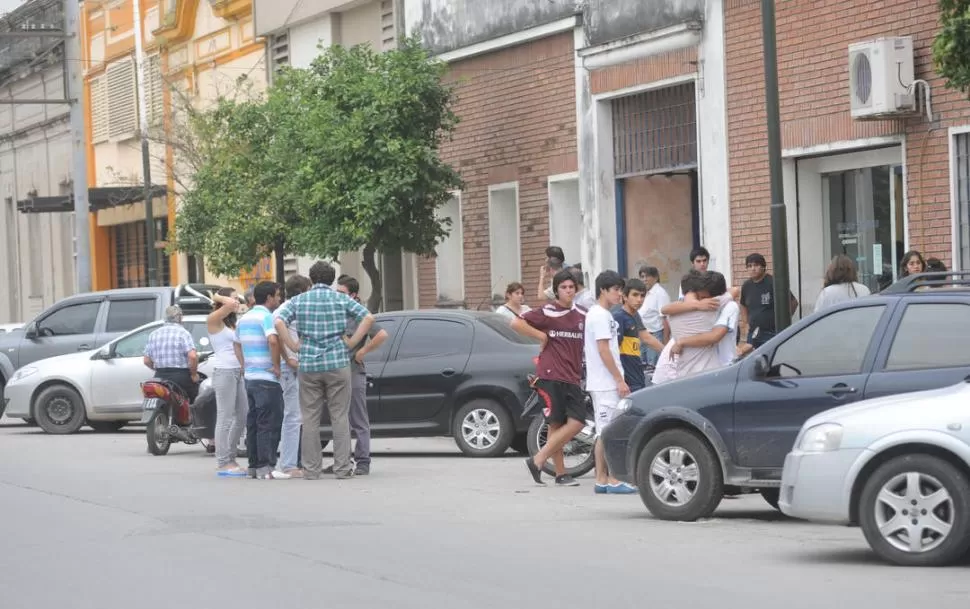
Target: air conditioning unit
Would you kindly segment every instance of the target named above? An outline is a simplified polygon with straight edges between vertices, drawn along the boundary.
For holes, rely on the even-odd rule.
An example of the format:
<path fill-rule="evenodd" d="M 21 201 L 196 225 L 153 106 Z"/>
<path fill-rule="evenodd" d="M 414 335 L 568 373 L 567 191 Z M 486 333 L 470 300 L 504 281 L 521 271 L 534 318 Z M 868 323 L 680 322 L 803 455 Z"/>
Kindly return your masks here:
<path fill-rule="evenodd" d="M 881 38 L 849 45 L 849 60 L 851 115 L 854 119 L 891 118 L 917 111 L 914 83 L 915 77 L 913 39 L 907 36 Z"/>

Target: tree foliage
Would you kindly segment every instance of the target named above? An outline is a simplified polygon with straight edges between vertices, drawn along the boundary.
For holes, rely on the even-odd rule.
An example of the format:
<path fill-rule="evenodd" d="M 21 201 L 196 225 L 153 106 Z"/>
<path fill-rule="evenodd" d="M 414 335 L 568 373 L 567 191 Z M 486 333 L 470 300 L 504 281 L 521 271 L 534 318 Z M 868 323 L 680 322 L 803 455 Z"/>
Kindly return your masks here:
<path fill-rule="evenodd" d="M 941 13 L 941 28 L 933 44 L 933 57 L 937 72 L 946 80 L 946 86 L 967 93 L 970 89 L 970 0 L 938 0 Z"/>
<path fill-rule="evenodd" d="M 407 39 L 396 50 L 382 53 L 365 46 L 326 48 L 308 69 L 288 69 L 279 74 L 263 100 L 240 102 L 223 100 L 193 121 L 193 128 L 204 142 L 204 161 L 187 193 L 175 225 L 178 249 L 203 254 L 213 270 L 224 274 L 251 265 L 273 248 L 275 237 L 285 236 L 285 248 L 290 254 L 335 258 L 343 251 L 364 250 L 364 265 L 374 289 L 370 306 L 376 308 L 380 298 L 380 278 L 374 257 L 377 252 L 406 251 L 428 256 L 447 234 L 449 221 L 436 218 L 435 211 L 462 185 L 459 174 L 439 158 L 440 143 L 454 130 L 458 119 L 451 110 L 455 92 L 442 80 L 447 66 L 431 59 L 416 39 Z"/>

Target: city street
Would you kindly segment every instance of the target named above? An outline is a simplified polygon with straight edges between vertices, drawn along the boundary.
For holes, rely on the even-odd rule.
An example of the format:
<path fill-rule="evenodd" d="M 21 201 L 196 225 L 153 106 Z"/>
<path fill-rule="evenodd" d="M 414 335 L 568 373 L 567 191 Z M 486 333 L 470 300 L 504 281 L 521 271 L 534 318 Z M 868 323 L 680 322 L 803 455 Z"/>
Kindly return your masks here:
<path fill-rule="evenodd" d="M 637 496 L 594 496 L 589 475 L 578 488 L 538 488 L 531 483 L 518 455 L 492 460 L 463 459 L 451 439 L 376 440 L 372 475 L 348 481 L 263 481 L 216 478 L 213 459 L 199 447 L 175 446 L 167 457 L 148 456 L 141 427 L 114 434 L 49 435 L 5 418 L 0 424 L 0 595 L 2 609 L 147 609 L 197 606 L 228 608 L 469 608 L 620 607 L 814 609 L 821 606 L 908 608 L 932 604 L 936 609 L 967 608 L 970 596 L 967 567 L 919 570 L 884 566 L 870 554 L 859 530 L 813 525 L 787 520 L 756 496 L 724 501 L 714 520 L 689 524 L 658 522 L 648 515 Z"/>

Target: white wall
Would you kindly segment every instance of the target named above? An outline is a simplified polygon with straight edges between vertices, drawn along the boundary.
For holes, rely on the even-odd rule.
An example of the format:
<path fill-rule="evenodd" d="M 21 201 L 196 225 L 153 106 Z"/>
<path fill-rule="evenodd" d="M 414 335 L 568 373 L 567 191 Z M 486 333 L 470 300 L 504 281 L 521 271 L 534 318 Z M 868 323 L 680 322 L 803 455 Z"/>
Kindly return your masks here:
<path fill-rule="evenodd" d="M 3 253 L 3 262 L 0 266 L 0 279 L 7 288 L 5 296 L 0 296 L 0 322 L 25 322 L 57 300 L 75 293 L 74 245 L 71 213 L 24 214 L 16 210 L 16 201 L 28 198 L 28 192 L 35 191 L 40 196 L 52 196 L 69 192 L 69 188 L 61 185 L 71 179 L 71 148 L 66 106 L 56 105 L 2 105 L 0 109 L 0 202 L 4 206 L 0 218 L 0 249 Z M 63 97 L 63 76 L 57 65 L 42 72 L 29 75 L 19 81 L 8 82 L 0 96 L 7 98 Z M 12 198 L 12 209 L 7 201 Z"/>

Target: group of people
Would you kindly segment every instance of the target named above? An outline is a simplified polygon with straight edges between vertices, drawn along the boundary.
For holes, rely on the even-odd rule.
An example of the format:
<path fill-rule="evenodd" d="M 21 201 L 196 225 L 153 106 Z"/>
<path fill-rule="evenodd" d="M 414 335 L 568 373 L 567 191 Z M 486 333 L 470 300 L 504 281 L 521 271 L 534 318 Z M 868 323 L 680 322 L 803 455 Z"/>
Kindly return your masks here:
<path fill-rule="evenodd" d="M 212 380 L 217 406 L 215 449 L 218 476 L 266 479 L 319 479 L 323 473 L 342 479 L 370 473 L 370 428 L 367 408 L 364 357 L 389 337 L 359 299 L 359 282 L 346 274 L 337 278 L 334 267 L 323 261 L 310 267 L 309 278 L 294 274 L 283 286 L 271 281 L 259 282 L 247 296 L 247 310 L 242 314 L 240 300 L 233 288 L 223 288 L 213 296 L 214 308 L 206 320 L 215 363 Z M 159 378 L 167 378 L 183 387 L 193 400 L 198 387 L 198 359 L 191 334 L 181 326 L 181 311 L 172 306 L 166 313 L 166 324 L 151 334 L 145 349 L 145 362 Z M 333 433 L 333 465 L 323 469 L 320 430 L 323 408 L 327 408 Z M 245 428 L 248 464 L 245 469 L 236 462 L 236 449 Z M 358 440 L 351 459 L 352 431 Z"/>

